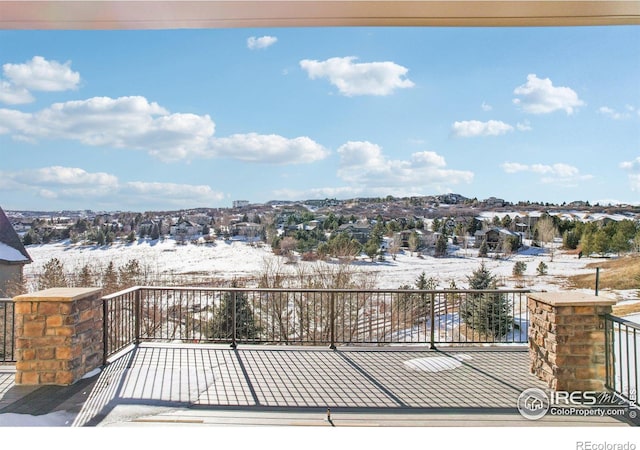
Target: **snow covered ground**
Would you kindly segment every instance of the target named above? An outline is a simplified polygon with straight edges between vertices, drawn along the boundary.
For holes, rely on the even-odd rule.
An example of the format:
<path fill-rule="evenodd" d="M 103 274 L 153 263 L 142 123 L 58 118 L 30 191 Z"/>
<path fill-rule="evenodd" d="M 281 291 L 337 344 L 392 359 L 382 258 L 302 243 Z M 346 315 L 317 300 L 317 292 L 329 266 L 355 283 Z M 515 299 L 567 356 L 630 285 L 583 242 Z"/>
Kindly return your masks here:
<path fill-rule="evenodd" d="M 136 258 L 149 272 L 168 276 L 172 274 L 197 276 L 228 280 L 236 278 L 250 279 L 263 272 L 266 264 L 278 262 L 280 270 L 294 272 L 297 264 L 286 264 L 284 259 L 273 254 L 267 245 L 260 246 L 238 241 L 217 241 L 213 244 L 196 245 L 192 244 L 180 245 L 170 238 L 162 241 L 140 240 L 131 244 L 120 243 L 109 246 L 92 246 L 72 244 L 68 241 L 53 244 L 28 246 L 27 250 L 34 261 L 24 269 L 28 279 L 35 273 L 41 271 L 44 264 L 52 258 L 57 258 L 63 263 L 67 272 L 78 272 L 85 264 L 102 270 L 111 260 L 117 268 Z M 454 249 L 447 258 L 411 255 L 407 252 L 399 254 L 395 261 L 388 255 L 385 261 L 372 262 L 364 256 L 352 263 L 357 270 L 375 273 L 377 287 L 382 288 L 397 288 L 402 285 L 413 285 L 422 272 L 438 281 L 438 288 L 447 288 L 453 280 L 458 288 L 468 287 L 467 277 L 484 262 L 488 269 L 498 277 L 501 288 L 517 288 L 517 283 L 512 274 L 514 263 L 520 260 L 526 264 L 524 287 L 536 291 L 554 291 L 567 289 L 566 277 L 576 274 L 593 273 L 595 286 L 595 270 L 585 267 L 594 260 L 582 258 L 556 250 L 553 259 L 545 250 L 526 246 L 522 251 L 507 258 L 478 258 L 476 249 Z M 638 299 L 635 291 L 601 292 L 601 294 L 623 300 Z M 535 271 L 541 261 L 548 265 L 548 275 L 538 276 Z M 299 261 L 297 265 L 315 265 L 320 263 Z"/>

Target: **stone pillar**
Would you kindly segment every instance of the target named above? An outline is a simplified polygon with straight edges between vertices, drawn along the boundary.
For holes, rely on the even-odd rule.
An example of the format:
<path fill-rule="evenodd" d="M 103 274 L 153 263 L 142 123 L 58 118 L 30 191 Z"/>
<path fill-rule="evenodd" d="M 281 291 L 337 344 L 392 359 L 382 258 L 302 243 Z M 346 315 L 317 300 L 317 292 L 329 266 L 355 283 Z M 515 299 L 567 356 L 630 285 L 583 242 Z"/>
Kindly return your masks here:
<path fill-rule="evenodd" d="M 528 294 L 529 324 L 529 351 L 531 359 L 531 372 L 547 383 L 549 387 L 557 391 L 605 391 L 606 371 L 604 314 L 611 313 L 615 300 L 577 292 L 546 292 Z"/>
<path fill-rule="evenodd" d="M 14 297 L 16 318 L 16 385 L 72 385 L 93 369 L 101 366 L 103 359 L 103 315 L 101 289 L 93 288 L 52 288 L 30 294 Z"/>

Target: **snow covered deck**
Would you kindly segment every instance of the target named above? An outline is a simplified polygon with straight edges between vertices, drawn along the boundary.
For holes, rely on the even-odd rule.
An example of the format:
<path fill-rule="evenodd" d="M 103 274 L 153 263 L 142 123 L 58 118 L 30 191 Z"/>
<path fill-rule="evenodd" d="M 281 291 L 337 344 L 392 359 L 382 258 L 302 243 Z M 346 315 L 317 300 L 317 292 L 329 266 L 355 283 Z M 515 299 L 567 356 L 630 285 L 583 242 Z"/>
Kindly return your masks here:
<path fill-rule="evenodd" d="M 332 351 L 324 347 L 242 346 L 236 349 L 220 345 L 196 345 L 144 344 L 132 348 L 114 360 L 101 371 L 68 387 L 47 386 L 37 389 L 13 385 L 11 368 L 0 368 L 0 425 L 37 424 L 64 426 L 91 426 L 163 424 L 322 425 L 438 426 L 501 425 L 521 426 L 542 425 L 626 425 L 612 417 L 554 417 L 549 415 L 538 421 L 527 420 L 518 414 L 517 401 L 523 390 L 536 387 L 544 389 L 543 383 L 529 373 L 529 357 L 525 347 L 441 348 L 437 351 L 415 348 L 342 348 Z M 327 408 L 331 409 L 331 421 L 327 420 Z"/>

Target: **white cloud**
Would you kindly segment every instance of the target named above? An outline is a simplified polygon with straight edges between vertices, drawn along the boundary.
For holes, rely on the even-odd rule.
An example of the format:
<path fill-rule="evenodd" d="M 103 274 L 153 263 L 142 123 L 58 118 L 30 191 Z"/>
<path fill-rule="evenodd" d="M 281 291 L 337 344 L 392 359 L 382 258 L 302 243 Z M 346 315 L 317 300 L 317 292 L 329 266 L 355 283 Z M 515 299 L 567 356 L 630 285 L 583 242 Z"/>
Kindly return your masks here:
<path fill-rule="evenodd" d="M 567 187 L 573 187 L 577 186 L 579 182 L 590 180 L 594 176 L 586 174 L 584 175 L 580 173 L 579 169 L 574 166 L 562 163 L 556 163 L 551 165 L 539 164 L 528 165 L 515 162 L 504 162 L 501 166 L 504 171 L 510 174 L 522 172 L 529 172 L 540 176 L 540 182 L 547 184 L 554 184 Z"/>
<path fill-rule="evenodd" d="M 631 118 L 635 110 L 634 106 L 629 105 L 625 105 L 626 112 L 619 112 L 612 108 L 605 106 L 600 107 L 598 110 L 599 113 L 604 115 L 614 120 L 623 120 Z"/>
<path fill-rule="evenodd" d="M 76 89 L 80 81 L 80 74 L 71 70 L 71 61 L 62 64 L 56 61 L 48 61 L 44 58 L 40 56 L 34 56 L 31 61 L 23 64 L 12 64 L 8 63 L 3 65 L 3 71 L 5 76 L 13 85 L 23 87 L 29 90 L 38 91 L 60 91 Z"/>
<path fill-rule="evenodd" d="M 631 188 L 634 191 L 640 191 L 640 174 L 629 174 L 628 176 Z"/>
<path fill-rule="evenodd" d="M 501 166 L 506 173 L 514 173 L 521 172 L 529 170 L 529 166 L 520 163 L 512 162 L 506 162 L 501 165 Z"/>
<path fill-rule="evenodd" d="M 638 157 L 633 160 L 620 163 L 620 167 L 626 170 L 627 170 L 640 173 L 640 157 Z"/>
<path fill-rule="evenodd" d="M 184 113 L 171 113 L 156 103 L 147 101 L 143 96 L 119 97 L 120 98 L 96 97 L 86 100 L 54 104 L 50 107 L 34 113 L 26 113 L 9 109 L 0 109 L 0 134 L 11 134 L 14 139 L 33 141 L 40 139 L 63 139 L 77 141 L 87 145 L 141 150 L 165 162 L 202 158 L 227 157 L 245 161 L 282 164 L 309 163 L 325 158 L 330 152 L 308 137 L 298 137 L 291 139 L 276 135 L 240 134 L 219 138 L 214 137 L 215 125 L 209 116 Z"/>
<path fill-rule="evenodd" d="M 0 176 L 13 182 L 12 191 L 31 191 L 47 199 L 60 198 L 75 199 L 79 198 L 92 199 L 104 198 L 116 193 L 119 185 L 117 177 L 103 172 L 91 173 L 79 168 L 56 166 L 35 169 L 30 169 L 14 172 L 0 172 Z"/>
<path fill-rule="evenodd" d="M 434 189 L 443 189 L 445 185 L 454 185 L 462 183 L 470 183 L 473 179 L 473 172 L 447 169 L 445 160 L 441 155 L 429 151 L 414 153 L 409 160 L 391 160 L 386 157 L 378 145 L 368 142 L 348 142 L 340 147 L 337 152 L 340 157 L 340 164 L 337 176 L 350 185 L 368 192 L 397 195 L 401 192 L 422 192 Z"/>
<path fill-rule="evenodd" d="M 157 202 L 161 200 L 173 205 L 178 205 L 187 203 L 193 205 L 205 206 L 220 201 L 224 198 L 224 193 L 213 191 L 211 187 L 207 185 L 195 185 L 157 182 L 147 182 L 136 181 L 124 183 L 119 191 L 124 197 L 128 197 L 132 196 L 141 201 Z"/>
<path fill-rule="evenodd" d="M 456 137 L 466 137 L 489 136 L 498 136 L 513 131 L 514 127 L 501 121 L 492 120 L 485 122 L 474 120 L 470 121 L 456 121 L 452 126 L 452 135 Z"/>
<path fill-rule="evenodd" d="M 513 99 L 514 104 L 521 106 L 524 111 L 533 114 L 544 114 L 553 112 L 559 110 L 563 110 L 569 115 L 573 114 L 574 109 L 586 104 L 580 99 L 575 91 L 568 87 L 554 87 L 550 78 L 542 79 L 538 78 L 534 73 L 527 76 L 527 83 L 516 88 L 512 91 L 518 98 Z"/>
<path fill-rule="evenodd" d="M 57 103 L 46 109 L 33 113 L 23 113 L 11 110 L 0 109 L 0 121 L 5 127 L 0 126 L 0 133 L 10 131 L 17 137 L 36 139 L 64 139 L 76 141 L 92 146 L 105 146 L 143 150 L 162 160 L 168 161 L 201 156 L 214 132 L 215 125 L 208 115 L 200 116 L 192 114 L 171 114 L 156 103 L 150 103 L 143 97 L 133 96 L 113 99 L 108 97 L 96 97 L 85 100 Z"/>
<path fill-rule="evenodd" d="M 24 104 L 33 102 L 35 99 L 29 91 L 25 88 L 13 85 L 11 83 L 1 80 L 0 81 L 0 102 L 7 104 L 13 105 L 18 104 Z"/>
<path fill-rule="evenodd" d="M 532 129 L 530 122 L 527 120 L 525 120 L 525 121 L 517 123 L 516 128 L 520 131 L 531 131 Z"/>
<path fill-rule="evenodd" d="M 118 181 L 117 177 L 103 172 L 91 173 L 79 168 L 74 168 L 58 166 L 52 166 L 44 168 L 26 170 L 20 173 L 22 177 L 32 183 L 39 185 L 94 185 L 117 186 Z"/>
<path fill-rule="evenodd" d="M 492 110 L 493 108 L 493 107 L 485 102 L 483 102 L 481 106 L 482 110 L 487 112 Z"/>
<path fill-rule="evenodd" d="M 263 49 L 268 47 L 276 43 L 278 39 L 272 36 L 264 36 L 256 38 L 252 36 L 247 39 L 247 47 L 252 50 L 257 49 Z"/>
<path fill-rule="evenodd" d="M 620 163 L 620 167 L 625 170 L 629 172 L 628 177 L 632 191 L 640 191 L 640 157 L 638 157 L 633 160 Z"/>
<path fill-rule="evenodd" d="M 339 91 L 343 95 L 348 96 L 369 95 L 384 96 L 392 94 L 396 89 L 413 87 L 414 83 L 405 77 L 409 69 L 392 62 L 355 63 L 356 57 L 335 57 L 323 61 L 311 60 L 307 59 L 300 61 L 300 67 L 307 72 L 310 79 L 327 78 Z"/>
<path fill-rule="evenodd" d="M 0 80 L 0 102 L 7 104 L 23 104 L 33 102 L 34 98 L 30 91 L 40 91 L 55 92 L 76 89 L 80 81 L 80 74 L 71 70 L 71 61 L 63 64 L 56 61 L 49 61 L 40 56 L 34 56 L 31 60 L 23 64 L 15 64 L 7 63 L 2 66 L 5 80 Z"/>
<path fill-rule="evenodd" d="M 294 164 L 311 163 L 325 158 L 330 154 L 328 150 L 308 137 L 299 137 L 290 139 L 277 135 L 262 135 L 254 133 L 236 134 L 227 137 L 213 139 L 210 146 L 213 155 L 220 157 L 226 157 L 249 162 L 280 164 Z"/>
<path fill-rule="evenodd" d="M 331 187 L 311 188 L 304 190 L 282 189 L 273 191 L 274 198 L 298 200 L 304 198 L 304 199 L 325 198 L 350 198 L 360 196 L 364 191 L 362 187 L 345 186 L 340 187 Z"/>
<path fill-rule="evenodd" d="M 87 204 L 123 203 L 129 205 L 147 205 L 152 204 L 170 206 L 190 207 L 210 205 L 220 201 L 225 197 L 222 193 L 214 191 L 210 186 L 156 182 L 148 182 L 138 181 L 122 182 L 114 175 L 101 172 L 90 173 L 81 168 L 56 166 L 12 172 L 0 172 L 0 177 L 3 181 L 0 185 L 0 190 L 15 192 L 31 192 L 38 196 L 48 199 L 64 199 L 65 201 L 86 200 Z"/>

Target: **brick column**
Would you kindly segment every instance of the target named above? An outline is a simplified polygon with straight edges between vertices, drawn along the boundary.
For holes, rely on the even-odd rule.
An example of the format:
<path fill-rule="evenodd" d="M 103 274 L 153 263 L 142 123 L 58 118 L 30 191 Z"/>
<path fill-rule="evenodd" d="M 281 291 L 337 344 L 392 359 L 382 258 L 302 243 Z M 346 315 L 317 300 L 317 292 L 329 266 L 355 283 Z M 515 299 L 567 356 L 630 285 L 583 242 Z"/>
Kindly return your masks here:
<path fill-rule="evenodd" d="M 528 294 L 528 304 L 530 321 L 528 334 L 531 372 L 547 383 L 549 387 L 557 391 L 605 391 L 606 372 L 604 315 L 611 312 L 615 300 L 576 292 L 547 292 Z"/>
<path fill-rule="evenodd" d="M 101 365 L 103 360 L 103 315 L 101 289 L 91 288 L 52 288 L 30 294 L 14 297 L 16 318 L 16 385 L 70 385 L 82 378 L 87 373 Z"/>

